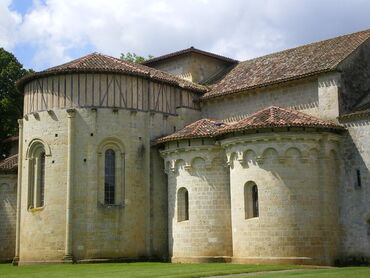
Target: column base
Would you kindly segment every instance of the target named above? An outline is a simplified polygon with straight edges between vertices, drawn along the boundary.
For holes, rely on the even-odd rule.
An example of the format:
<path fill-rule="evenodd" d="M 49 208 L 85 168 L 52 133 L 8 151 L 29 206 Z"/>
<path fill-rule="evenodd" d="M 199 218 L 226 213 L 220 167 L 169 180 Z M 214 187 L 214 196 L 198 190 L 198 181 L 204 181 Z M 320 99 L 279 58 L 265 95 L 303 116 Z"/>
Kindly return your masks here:
<path fill-rule="evenodd" d="M 62 260 L 62 263 L 67 264 L 73 264 L 74 262 L 73 256 L 71 255 L 65 255 Z"/>
<path fill-rule="evenodd" d="M 232 259 L 231 258 L 230 256 L 191 256 L 187 257 L 172 257 L 170 260 L 171 263 L 230 263 Z"/>
<path fill-rule="evenodd" d="M 232 259 L 232 263 L 237 264 L 271 264 L 275 265 L 279 264 L 298 265 L 315 265 L 317 266 L 322 265 L 326 266 L 332 264 L 325 258 L 303 257 L 233 257 Z"/>
<path fill-rule="evenodd" d="M 58 260 L 40 261 L 26 261 L 20 260 L 18 264 L 20 266 L 25 266 L 42 265 L 48 265 L 65 264 L 71 264 L 74 262 L 72 261 Z"/>
<path fill-rule="evenodd" d="M 19 256 L 15 256 L 13 259 L 12 264 L 14 266 L 18 266 L 19 264 Z"/>

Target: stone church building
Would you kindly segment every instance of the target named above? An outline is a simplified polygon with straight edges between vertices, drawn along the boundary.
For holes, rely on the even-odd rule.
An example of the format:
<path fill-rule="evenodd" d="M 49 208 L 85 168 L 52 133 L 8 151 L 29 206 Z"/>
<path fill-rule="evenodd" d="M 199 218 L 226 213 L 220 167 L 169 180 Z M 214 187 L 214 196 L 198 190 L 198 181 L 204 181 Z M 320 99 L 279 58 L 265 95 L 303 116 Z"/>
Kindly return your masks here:
<path fill-rule="evenodd" d="M 193 48 L 172 53 L 136 64 L 97 53 L 21 78 L 16 85 L 24 97 L 24 117 L 19 120 L 19 137 L 12 137 L 1 143 L 13 146 L 10 156 L 0 163 L 0 260 L 22 265 L 57 263 L 138 260 L 168 260 L 172 262 L 214 262 L 329 265 L 339 258 L 351 256 L 370 258 L 370 29 L 244 61 L 239 61 Z"/>

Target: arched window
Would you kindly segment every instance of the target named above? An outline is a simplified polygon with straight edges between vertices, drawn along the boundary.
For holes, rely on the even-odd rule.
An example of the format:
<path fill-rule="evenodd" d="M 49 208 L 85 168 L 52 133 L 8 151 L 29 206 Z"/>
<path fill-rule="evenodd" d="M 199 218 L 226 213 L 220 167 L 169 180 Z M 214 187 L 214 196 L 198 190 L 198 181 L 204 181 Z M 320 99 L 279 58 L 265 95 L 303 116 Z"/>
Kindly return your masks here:
<path fill-rule="evenodd" d="M 259 216 L 259 212 L 258 195 L 258 190 L 257 185 L 254 185 L 252 188 L 252 194 L 253 210 L 253 217 L 257 217 Z"/>
<path fill-rule="evenodd" d="M 189 220 L 189 196 L 188 191 L 187 189 L 183 187 L 178 190 L 177 197 L 177 210 L 178 222 Z"/>
<path fill-rule="evenodd" d="M 39 178 L 38 176 L 39 181 L 38 194 L 38 199 L 37 197 L 39 207 L 43 207 L 44 205 L 44 199 L 45 181 L 45 152 L 42 152 L 39 157 L 40 161 Z"/>
<path fill-rule="evenodd" d="M 109 149 L 105 151 L 105 166 L 104 181 L 105 179 L 104 186 L 105 184 L 104 191 L 104 203 L 107 204 L 115 204 L 115 189 L 116 171 L 115 152 L 111 149 Z"/>
<path fill-rule="evenodd" d="M 124 146 L 118 138 L 111 137 L 103 140 L 99 145 L 97 150 L 98 156 L 97 178 L 98 180 L 98 204 L 103 206 L 110 207 L 115 206 L 120 207 L 124 207 L 124 200 L 125 168 L 125 159 Z"/>
<path fill-rule="evenodd" d="M 45 175 L 46 157 L 44 145 L 41 142 L 37 141 L 31 144 L 29 150 L 27 154 L 27 159 L 29 160 L 28 167 L 28 209 L 43 207 L 45 204 Z"/>
<path fill-rule="evenodd" d="M 259 206 L 258 193 L 258 189 L 257 185 L 253 182 L 247 182 L 244 187 L 244 201 L 245 215 L 245 219 L 247 219 L 255 217 L 259 217 Z"/>

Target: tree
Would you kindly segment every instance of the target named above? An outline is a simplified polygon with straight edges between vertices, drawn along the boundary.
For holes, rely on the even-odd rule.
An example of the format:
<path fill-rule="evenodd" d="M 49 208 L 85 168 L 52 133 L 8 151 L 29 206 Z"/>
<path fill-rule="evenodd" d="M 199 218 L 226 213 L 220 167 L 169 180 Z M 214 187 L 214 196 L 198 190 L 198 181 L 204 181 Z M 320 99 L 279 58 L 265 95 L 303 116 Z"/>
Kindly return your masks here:
<path fill-rule="evenodd" d="M 17 119 L 22 118 L 23 102 L 23 94 L 19 93 L 15 87 L 15 82 L 29 72 L 32 72 L 24 69 L 22 64 L 20 64 L 14 55 L 6 51 L 2 48 L 0 48 L 0 142 L 8 137 L 16 135 L 18 132 L 18 126 Z M 2 155 L 7 153 L 6 145 L 0 143 L 0 161 Z"/>
<path fill-rule="evenodd" d="M 123 53 L 121 53 L 120 59 L 124 61 L 132 62 L 136 63 L 140 63 L 145 61 L 149 59 L 152 59 L 153 57 L 152 55 L 148 55 L 148 57 L 146 58 L 139 56 L 134 53 L 129 52 L 125 54 Z"/>

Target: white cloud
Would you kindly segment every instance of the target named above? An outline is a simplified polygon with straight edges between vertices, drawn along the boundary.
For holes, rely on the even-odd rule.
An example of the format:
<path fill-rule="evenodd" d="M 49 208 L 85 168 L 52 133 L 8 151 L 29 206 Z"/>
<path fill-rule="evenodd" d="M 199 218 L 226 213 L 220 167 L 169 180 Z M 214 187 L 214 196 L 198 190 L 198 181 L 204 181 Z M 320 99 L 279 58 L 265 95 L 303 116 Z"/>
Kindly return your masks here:
<path fill-rule="evenodd" d="M 21 16 L 16 12 L 10 10 L 9 7 L 12 1 L 10 0 L 1 0 L 0 3 L 0 47 L 2 47 L 6 49 L 10 49 L 15 45 L 17 38 L 17 28 L 20 23 L 21 23 Z"/>
<path fill-rule="evenodd" d="M 242 60 L 312 41 L 367 28 L 368 16 L 366 11 L 370 10 L 370 2 L 363 0 L 354 0 L 350 3 L 338 0 L 315 0 L 307 1 L 285 0 L 212 0 L 152 0 L 75 0 L 71 1 L 59 0 L 35 0 L 33 6 L 21 21 L 20 16 L 6 9 L 12 0 L 0 0 L 0 14 L 6 14 L 8 19 L 0 19 L 0 29 L 6 26 L 14 26 L 6 32 L 0 30 L 0 41 L 4 35 L 9 46 L 14 45 L 15 41 L 11 34 L 17 33 L 18 42 L 29 44 L 36 50 L 32 66 L 37 69 L 62 63 L 91 49 L 118 57 L 121 52 L 134 52 L 140 55 L 152 54 L 156 56 L 192 46 Z"/>

